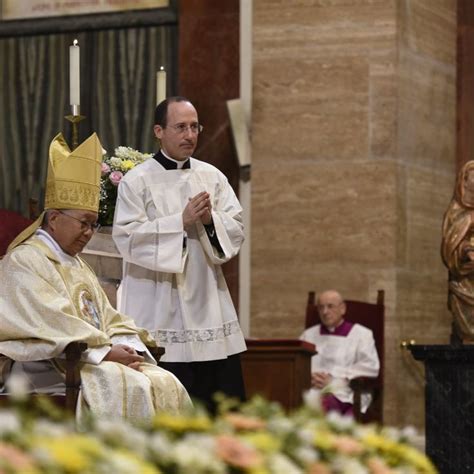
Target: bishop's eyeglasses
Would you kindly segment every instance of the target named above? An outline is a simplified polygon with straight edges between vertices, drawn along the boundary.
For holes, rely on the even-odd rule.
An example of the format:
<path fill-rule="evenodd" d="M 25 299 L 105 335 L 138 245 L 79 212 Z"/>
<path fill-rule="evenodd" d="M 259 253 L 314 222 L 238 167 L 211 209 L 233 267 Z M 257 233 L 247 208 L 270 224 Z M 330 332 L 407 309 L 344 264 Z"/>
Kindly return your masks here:
<path fill-rule="evenodd" d="M 204 127 L 201 124 L 197 123 L 193 123 L 189 125 L 183 123 L 179 123 L 174 125 L 169 125 L 170 128 L 174 129 L 176 133 L 181 134 L 185 134 L 188 130 L 188 129 L 194 134 L 198 134 L 202 132 Z"/>
<path fill-rule="evenodd" d="M 77 218 L 60 210 L 58 212 L 63 215 L 67 216 L 77 221 L 81 224 L 81 231 L 85 232 L 89 230 L 91 230 L 95 233 L 96 232 L 100 229 L 101 225 L 97 222 L 91 223 Z"/>

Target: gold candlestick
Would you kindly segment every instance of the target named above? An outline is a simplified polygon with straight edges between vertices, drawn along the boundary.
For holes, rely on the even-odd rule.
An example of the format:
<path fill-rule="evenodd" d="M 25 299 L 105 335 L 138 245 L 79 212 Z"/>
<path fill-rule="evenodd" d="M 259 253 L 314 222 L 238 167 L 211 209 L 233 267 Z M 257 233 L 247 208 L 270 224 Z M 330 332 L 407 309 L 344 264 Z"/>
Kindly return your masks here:
<path fill-rule="evenodd" d="M 78 123 L 87 117 L 80 115 L 80 105 L 71 105 L 72 114 L 64 116 L 66 119 L 71 122 L 72 128 L 72 151 L 77 147 L 79 143 L 78 138 Z"/>

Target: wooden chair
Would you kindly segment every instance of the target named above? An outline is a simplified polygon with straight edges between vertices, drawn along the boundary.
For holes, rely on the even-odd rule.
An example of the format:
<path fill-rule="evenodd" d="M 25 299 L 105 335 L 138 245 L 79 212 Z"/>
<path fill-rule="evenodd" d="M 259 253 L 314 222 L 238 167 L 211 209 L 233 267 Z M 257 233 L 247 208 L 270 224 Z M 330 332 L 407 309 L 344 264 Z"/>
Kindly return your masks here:
<path fill-rule="evenodd" d="M 42 395 L 58 406 L 73 414 L 75 413 L 79 394 L 81 386 L 80 361 L 82 354 L 87 348 L 87 344 L 84 342 L 77 341 L 69 344 L 64 351 L 66 360 L 65 369 L 65 392 L 56 394 L 46 394 Z M 165 349 L 161 347 L 148 347 L 148 349 L 158 363 L 161 357 L 165 353 Z M 8 394 L 0 394 L 0 405 L 7 405 L 9 398 Z M 11 368 L 11 360 L 0 354 L 0 359 L 10 361 L 9 365 Z M 32 393 L 31 396 L 34 397 L 38 394 Z M 3 377 L 7 376 L 4 372 Z"/>
<path fill-rule="evenodd" d="M 380 370 L 378 377 L 359 377 L 351 380 L 350 385 L 354 392 L 354 415 L 357 420 L 364 423 L 372 422 L 383 423 L 383 384 L 384 350 L 384 290 L 378 290 L 377 299 L 375 304 L 351 300 L 345 300 L 346 306 L 346 310 L 345 319 L 354 323 L 358 323 L 372 330 L 380 362 Z M 305 323 L 305 329 L 320 323 L 320 320 L 316 304 L 316 296 L 314 291 L 310 291 L 308 295 Z M 366 413 L 361 413 L 360 408 L 360 399 L 361 393 L 368 391 L 372 392 L 372 401 Z"/>

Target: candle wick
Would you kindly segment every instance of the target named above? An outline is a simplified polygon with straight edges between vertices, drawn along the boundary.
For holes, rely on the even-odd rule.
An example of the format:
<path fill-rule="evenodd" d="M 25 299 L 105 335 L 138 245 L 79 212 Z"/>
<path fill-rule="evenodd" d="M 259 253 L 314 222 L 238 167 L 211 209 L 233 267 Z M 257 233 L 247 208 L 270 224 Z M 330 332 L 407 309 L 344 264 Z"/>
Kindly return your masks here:
<path fill-rule="evenodd" d="M 73 44 L 74 46 L 78 46 L 78 40 L 76 39 L 74 39 Z"/>

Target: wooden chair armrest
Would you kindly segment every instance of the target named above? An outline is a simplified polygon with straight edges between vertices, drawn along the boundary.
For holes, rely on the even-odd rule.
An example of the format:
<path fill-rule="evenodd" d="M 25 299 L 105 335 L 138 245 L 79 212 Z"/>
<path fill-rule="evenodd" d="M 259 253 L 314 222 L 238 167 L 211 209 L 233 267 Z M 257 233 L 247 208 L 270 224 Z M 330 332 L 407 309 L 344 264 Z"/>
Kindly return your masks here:
<path fill-rule="evenodd" d="M 80 367 L 79 363 L 83 352 L 87 349 L 87 343 L 80 341 L 75 341 L 68 344 L 65 349 L 66 361 L 66 401 L 65 403 L 66 409 L 73 413 L 75 412 L 78 396 L 81 384 Z"/>
<path fill-rule="evenodd" d="M 156 361 L 157 363 L 159 362 L 161 357 L 165 352 L 165 348 L 163 347 L 155 347 L 147 346 L 147 347 L 149 351 Z"/>
<path fill-rule="evenodd" d="M 86 342 L 78 341 L 73 341 L 67 345 L 64 351 L 66 356 L 66 360 L 73 361 L 79 361 L 81 357 L 83 352 L 86 350 L 88 346 Z"/>
<path fill-rule="evenodd" d="M 380 381 L 378 377 L 357 377 L 350 380 L 349 385 L 354 392 L 353 406 L 355 419 L 360 422 L 364 422 L 365 416 L 361 411 L 361 396 L 362 392 L 371 392 L 373 397 L 372 403 L 378 397 L 381 391 Z"/>
<path fill-rule="evenodd" d="M 352 390 L 357 391 L 370 391 L 378 389 L 380 384 L 378 377 L 368 377 L 362 376 L 349 380 L 349 384 Z"/>

